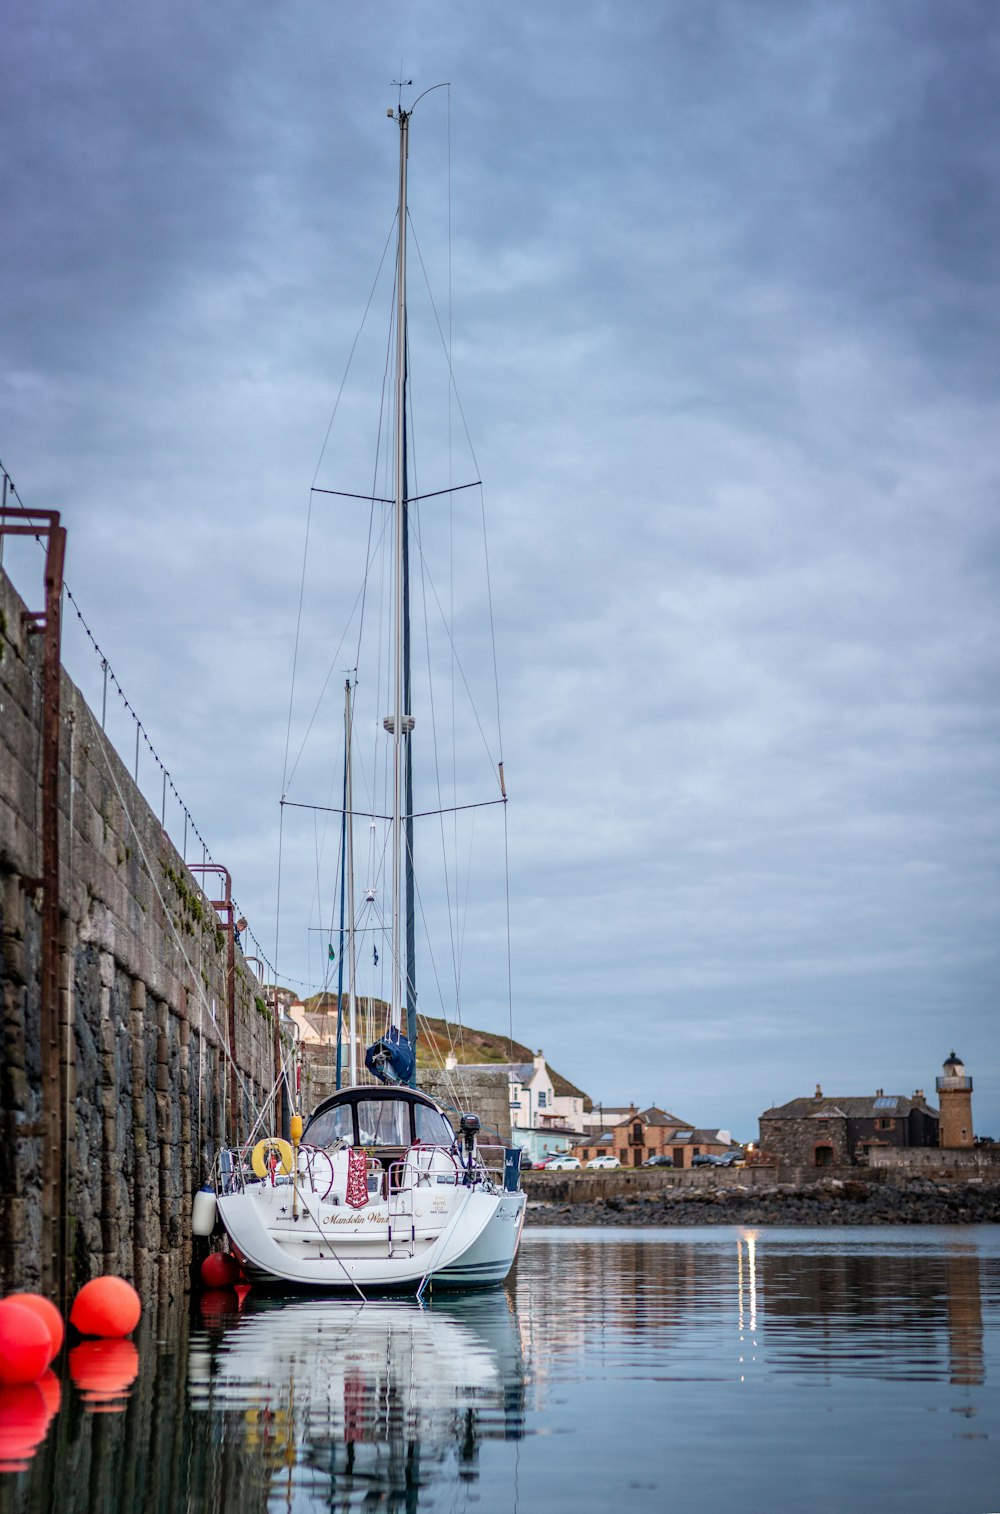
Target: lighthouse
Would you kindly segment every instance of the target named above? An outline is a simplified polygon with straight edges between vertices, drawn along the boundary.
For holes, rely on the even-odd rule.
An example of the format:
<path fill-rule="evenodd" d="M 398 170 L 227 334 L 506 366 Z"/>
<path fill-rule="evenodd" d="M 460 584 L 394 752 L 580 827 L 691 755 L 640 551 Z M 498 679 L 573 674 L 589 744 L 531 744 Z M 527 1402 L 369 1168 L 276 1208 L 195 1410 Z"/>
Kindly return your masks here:
<path fill-rule="evenodd" d="M 966 1076 L 964 1065 L 953 1050 L 943 1064 L 942 1075 L 937 1078 L 936 1083 L 940 1106 L 940 1147 L 950 1149 L 971 1149 L 974 1144 L 971 1104 L 973 1083 L 971 1077 Z"/>

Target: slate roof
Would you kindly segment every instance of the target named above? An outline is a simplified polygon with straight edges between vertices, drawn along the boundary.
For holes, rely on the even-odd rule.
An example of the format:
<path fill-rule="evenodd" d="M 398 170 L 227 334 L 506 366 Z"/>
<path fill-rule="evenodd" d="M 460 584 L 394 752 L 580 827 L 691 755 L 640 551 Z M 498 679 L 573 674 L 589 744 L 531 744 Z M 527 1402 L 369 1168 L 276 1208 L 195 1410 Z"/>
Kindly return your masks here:
<path fill-rule="evenodd" d="M 575 1138 L 572 1150 L 596 1148 L 604 1148 L 613 1153 L 614 1149 L 614 1143 L 610 1132 L 604 1132 L 599 1135 L 581 1135 L 574 1131 Z"/>
<path fill-rule="evenodd" d="M 761 1119 L 803 1119 L 811 1117 L 856 1119 L 872 1119 L 882 1117 L 894 1117 L 905 1118 L 913 1109 L 920 1109 L 937 1118 L 939 1113 L 924 1101 L 902 1096 L 871 1095 L 852 1097 L 802 1097 L 768 1109 L 762 1114 Z M 888 1107 L 891 1098 L 894 1106 Z"/>
<path fill-rule="evenodd" d="M 644 1126 L 665 1127 L 687 1130 L 693 1128 L 689 1123 L 668 1112 L 662 1110 L 655 1106 L 651 1106 L 646 1109 L 635 1113 L 629 1112 L 624 1119 L 616 1122 L 620 1125 L 632 1123 L 639 1120 Z"/>

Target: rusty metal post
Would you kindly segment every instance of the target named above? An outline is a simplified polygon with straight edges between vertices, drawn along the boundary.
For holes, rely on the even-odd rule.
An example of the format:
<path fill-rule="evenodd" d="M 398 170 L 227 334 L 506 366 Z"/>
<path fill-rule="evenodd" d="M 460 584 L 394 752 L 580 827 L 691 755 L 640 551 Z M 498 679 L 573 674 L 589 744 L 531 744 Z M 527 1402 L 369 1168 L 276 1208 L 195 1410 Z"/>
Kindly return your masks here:
<path fill-rule="evenodd" d="M 61 650 L 61 605 L 66 537 L 58 512 L 7 507 L 5 499 L 0 511 L 0 534 L 46 536 L 45 609 L 28 613 L 29 630 L 42 636 L 41 877 L 31 881 L 42 890 L 39 1019 L 41 1062 L 41 1096 L 42 1182 L 41 1205 L 42 1228 L 41 1281 L 44 1290 L 62 1292 L 65 1286 L 63 1248 L 65 1209 L 63 1165 L 68 1156 L 64 1148 L 64 1079 L 70 1074 L 61 1057 L 59 978 L 60 945 L 59 854 L 59 798 Z"/>
<path fill-rule="evenodd" d="M 56 514 L 49 534 L 45 576 L 46 604 L 43 638 L 42 817 L 42 919 L 40 1020 L 44 1130 L 43 1183 L 52 1196 L 51 1230 L 47 1249 L 51 1283 L 62 1289 L 64 1282 L 61 1252 L 64 1230 L 62 1165 L 64 1160 L 62 1071 L 59 981 L 60 952 L 59 847 L 59 799 L 61 644 L 61 604 L 66 533 Z"/>

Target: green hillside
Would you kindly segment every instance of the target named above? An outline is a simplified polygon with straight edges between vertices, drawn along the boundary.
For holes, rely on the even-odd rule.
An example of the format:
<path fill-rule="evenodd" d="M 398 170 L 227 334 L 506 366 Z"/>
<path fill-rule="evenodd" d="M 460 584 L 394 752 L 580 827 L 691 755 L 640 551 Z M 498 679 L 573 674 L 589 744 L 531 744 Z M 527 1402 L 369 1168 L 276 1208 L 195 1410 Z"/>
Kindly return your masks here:
<path fill-rule="evenodd" d="M 417 1048 L 417 1067 L 443 1068 L 447 1056 L 452 1052 L 459 1064 L 486 1064 L 531 1063 L 535 1054 L 531 1048 L 510 1038 L 505 1034 L 452 1025 L 442 1019 L 420 1015 Z M 308 1014 L 336 1014 L 337 1000 L 336 994 L 316 994 L 303 1002 Z M 547 1063 L 556 1094 L 585 1098 L 585 1109 L 590 1110 L 590 1101 L 583 1092 L 563 1077 Z M 386 1011 L 385 1002 L 376 1000 L 376 1010 Z M 345 995 L 344 1005 L 346 1011 L 347 1000 Z"/>

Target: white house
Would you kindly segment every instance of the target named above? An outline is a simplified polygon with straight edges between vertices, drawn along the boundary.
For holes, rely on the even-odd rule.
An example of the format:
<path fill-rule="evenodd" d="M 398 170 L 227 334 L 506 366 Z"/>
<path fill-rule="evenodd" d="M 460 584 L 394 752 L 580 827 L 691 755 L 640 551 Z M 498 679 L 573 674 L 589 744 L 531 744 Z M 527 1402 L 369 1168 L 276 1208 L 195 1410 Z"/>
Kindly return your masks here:
<path fill-rule="evenodd" d="M 586 1095 L 548 1068 L 543 1052 L 539 1050 L 531 1062 L 507 1064 L 512 1132 L 516 1142 L 526 1148 L 533 1161 L 568 1150 L 574 1139 L 584 1129 L 585 1107 L 590 1102 Z M 445 1066 L 456 1067 L 458 1061 L 449 1055 Z M 481 1064 L 495 1070 L 498 1064 Z"/>

